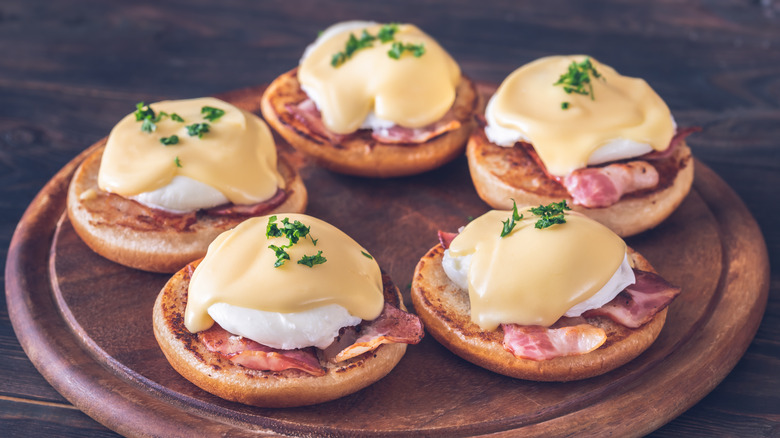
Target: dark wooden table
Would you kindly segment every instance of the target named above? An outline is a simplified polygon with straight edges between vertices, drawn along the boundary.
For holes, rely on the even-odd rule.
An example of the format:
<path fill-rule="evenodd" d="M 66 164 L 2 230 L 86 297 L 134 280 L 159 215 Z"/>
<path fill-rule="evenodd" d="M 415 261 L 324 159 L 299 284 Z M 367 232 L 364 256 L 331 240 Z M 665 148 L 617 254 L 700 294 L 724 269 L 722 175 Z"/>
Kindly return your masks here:
<path fill-rule="evenodd" d="M 771 284 L 767 309 L 757 334 L 742 360 L 716 389 L 695 406 L 655 432 L 655 436 L 701 435 L 780 436 L 780 239 L 776 218 L 780 191 L 780 6 L 771 0 L 658 1 L 654 2 L 598 1 L 465 1 L 339 2 L 171 1 L 144 2 L 4 0 L 0 5 L 0 259 L 5 259 L 14 228 L 37 191 L 66 163 L 86 147 L 105 136 L 115 122 L 131 110 L 135 102 L 208 95 L 264 83 L 295 65 L 304 47 L 330 22 L 358 18 L 415 23 L 438 39 L 460 63 L 464 73 L 479 81 L 498 82 L 519 65 L 548 54 L 587 53 L 627 75 L 644 77 L 668 103 L 680 126 L 699 125 L 704 131 L 689 140 L 696 157 L 719 174 L 741 197 L 763 230 L 770 256 Z M 17 342 L 3 296 L 0 314 L 0 424 L 3 434 L 33 436 L 112 436 L 116 435 L 73 407 L 42 378 Z"/>

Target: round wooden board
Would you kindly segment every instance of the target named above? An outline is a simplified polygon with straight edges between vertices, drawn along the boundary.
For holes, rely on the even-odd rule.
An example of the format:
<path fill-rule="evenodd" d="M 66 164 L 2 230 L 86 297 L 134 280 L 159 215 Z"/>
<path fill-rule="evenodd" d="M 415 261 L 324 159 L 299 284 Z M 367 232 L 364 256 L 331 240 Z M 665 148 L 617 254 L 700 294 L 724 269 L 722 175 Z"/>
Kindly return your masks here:
<path fill-rule="evenodd" d="M 600 377 L 569 383 L 540 383 L 512 379 L 486 371 L 454 356 L 428 336 L 419 345 L 410 346 L 400 364 L 383 380 L 353 395 L 315 406 L 290 409 L 260 409 L 221 400 L 193 386 L 168 366 L 152 335 L 151 307 L 167 276 L 131 270 L 108 261 L 91 252 L 75 234 L 63 214 L 68 179 L 92 147 L 63 168 L 32 201 L 13 237 L 6 266 L 6 295 L 13 326 L 26 353 L 45 378 L 73 404 L 109 428 L 126 435 L 189 436 L 228 434 L 238 436 L 271 434 L 318 435 L 427 435 L 449 436 L 489 434 L 542 436 L 581 435 L 641 435 L 656 429 L 699 401 L 727 375 L 747 348 L 756 331 L 766 304 L 769 286 L 769 267 L 766 246 L 756 223 L 736 194 L 712 171 L 697 161 L 694 188 L 677 212 L 658 228 L 628 239 L 628 243 L 647 257 L 664 277 L 683 288 L 681 296 L 670 307 L 667 324 L 656 343 L 640 357 L 621 368 Z M 399 285 L 409 306 L 409 286 L 416 261 L 435 243 L 437 229 L 453 230 L 489 209 L 473 190 L 464 156 L 436 171 L 404 179 L 370 180 L 329 173 L 311 164 L 306 158 L 286 150 L 299 166 L 311 194 L 308 212 L 346 231 L 365 246 Z M 262 86 L 219 96 L 243 108 L 257 112 Z"/>

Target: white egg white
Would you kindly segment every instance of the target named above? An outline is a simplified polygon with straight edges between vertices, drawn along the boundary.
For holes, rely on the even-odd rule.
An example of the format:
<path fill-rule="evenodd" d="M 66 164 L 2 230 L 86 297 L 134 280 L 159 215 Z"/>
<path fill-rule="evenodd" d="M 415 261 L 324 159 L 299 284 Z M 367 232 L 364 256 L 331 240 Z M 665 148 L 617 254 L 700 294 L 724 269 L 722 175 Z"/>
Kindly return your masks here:
<path fill-rule="evenodd" d="M 564 315 L 568 317 L 573 317 L 580 316 L 588 310 L 599 308 L 608 303 L 628 286 L 635 283 L 635 276 L 626 255 L 621 264 L 609 280 L 598 292 L 588 299 L 577 304 L 570 308 Z M 452 282 L 464 290 L 468 290 L 468 274 L 473 254 L 459 257 L 454 257 L 450 255 L 449 250 L 445 250 L 442 262 L 442 266 L 445 272 Z"/>
<path fill-rule="evenodd" d="M 344 307 L 336 304 L 332 304 L 301 312 L 291 313 L 281 313 L 264 311 L 235 306 L 224 303 L 216 303 L 209 307 L 208 312 L 212 319 L 225 329 L 231 333 L 245 337 L 267 346 L 279 349 L 295 349 L 313 346 L 319 348 L 324 348 L 331 344 L 342 327 L 358 325 L 362 319 L 351 315 Z"/>
<path fill-rule="evenodd" d="M 209 185 L 185 176 L 175 176 L 169 184 L 153 191 L 147 192 L 132 196 L 129 198 L 147 206 L 175 213 L 186 213 L 200 209 L 209 208 L 228 203 L 230 201 L 221 192 Z"/>

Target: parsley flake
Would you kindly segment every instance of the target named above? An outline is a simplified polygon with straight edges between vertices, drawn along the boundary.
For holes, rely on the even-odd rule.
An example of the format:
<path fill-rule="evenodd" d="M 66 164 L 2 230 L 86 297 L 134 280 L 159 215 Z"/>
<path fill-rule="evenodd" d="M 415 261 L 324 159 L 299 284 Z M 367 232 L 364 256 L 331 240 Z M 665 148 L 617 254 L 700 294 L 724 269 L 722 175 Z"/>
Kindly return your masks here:
<path fill-rule="evenodd" d="M 169 137 L 164 137 L 160 139 L 161 143 L 166 146 L 178 144 L 179 142 L 179 137 L 176 135 L 172 135 Z"/>
<path fill-rule="evenodd" d="M 369 259 L 373 260 L 374 259 L 371 255 L 364 251 L 361 251 L 362 254 Z"/>
<path fill-rule="evenodd" d="M 399 23 L 391 23 L 383 26 L 378 32 L 377 36 L 382 43 L 386 43 L 392 41 L 394 38 L 395 33 L 399 30 Z"/>
<path fill-rule="evenodd" d="M 565 101 L 561 103 L 561 109 L 565 110 L 569 109 L 570 105 L 570 103 Z"/>
<path fill-rule="evenodd" d="M 273 250 L 277 259 L 274 264 L 275 268 L 283 265 L 286 260 L 290 260 L 290 256 L 286 251 L 287 246 L 281 246 L 281 247 L 274 245 L 269 245 L 268 249 L 269 248 Z"/>
<path fill-rule="evenodd" d="M 201 110 L 201 114 L 206 114 L 202 117 L 206 120 L 213 122 L 217 120 L 225 114 L 224 110 L 217 108 L 208 106 L 204 106 Z"/>
<path fill-rule="evenodd" d="M 573 93 L 587 96 L 589 95 L 591 100 L 595 100 L 591 78 L 592 77 L 597 79 L 603 77 L 594 67 L 589 57 L 583 61 L 579 63 L 574 61 L 568 66 L 568 71 L 560 76 L 557 82 L 553 84 L 554 86 L 561 85 L 567 94 Z M 562 104 L 562 110 L 569 107 L 564 108 Z"/>
<path fill-rule="evenodd" d="M 175 113 L 171 115 L 163 111 L 157 113 L 148 105 L 143 102 L 136 103 L 136 111 L 133 113 L 137 121 L 142 121 L 141 129 L 143 132 L 152 133 L 157 129 L 156 123 L 160 122 L 165 117 L 170 117 L 174 120 L 183 122 L 183 119 Z"/>
<path fill-rule="evenodd" d="M 176 167 L 181 168 L 183 167 L 180 160 L 178 156 L 176 156 L 174 160 Z"/>
<path fill-rule="evenodd" d="M 530 210 L 533 214 L 541 217 L 535 224 L 535 228 L 540 229 L 548 228 L 553 225 L 566 223 L 564 211 L 572 209 L 567 204 L 566 199 L 558 203 L 553 202 L 546 206 L 542 206 L 531 208 Z"/>
<path fill-rule="evenodd" d="M 155 131 L 157 127 L 155 123 L 149 118 L 145 118 L 147 119 L 144 119 L 142 124 L 141 129 L 144 132 L 151 133 Z"/>
<path fill-rule="evenodd" d="M 413 56 L 418 57 L 422 56 L 425 52 L 424 44 L 415 44 L 407 43 L 405 44 L 397 41 L 392 43 L 391 49 L 387 52 L 389 57 L 398 60 L 404 52 L 409 52 L 413 54 Z"/>
<path fill-rule="evenodd" d="M 345 50 L 333 54 L 331 58 L 331 64 L 334 68 L 342 65 L 353 56 L 355 52 L 362 49 L 372 47 L 375 40 L 379 40 L 383 44 L 393 41 L 391 48 L 387 53 L 389 57 L 398 60 L 404 52 L 410 52 L 416 57 L 420 57 L 426 52 L 423 44 L 402 43 L 395 40 L 395 35 L 399 30 L 399 23 L 390 23 L 382 26 L 375 37 L 364 28 L 359 39 L 354 33 L 350 33 L 350 36 L 345 45 Z"/>
<path fill-rule="evenodd" d="M 147 119 L 154 119 L 155 113 L 153 109 L 142 101 L 136 104 L 136 110 L 134 113 L 136 121 L 141 121 Z"/>
<path fill-rule="evenodd" d="M 505 221 L 502 221 L 503 227 L 500 237 L 502 238 L 511 233 L 515 226 L 517 221 L 521 220 L 524 216 L 519 214 L 517 208 L 516 202 L 513 198 L 513 209 L 510 218 Z"/>
<path fill-rule="evenodd" d="M 324 263 L 328 260 L 322 256 L 322 251 L 318 251 L 317 255 L 309 256 L 305 255 L 300 258 L 297 263 L 307 266 L 311 268 L 315 265 Z"/>
<path fill-rule="evenodd" d="M 272 244 L 268 247 L 274 251 L 277 258 L 274 267 L 282 266 L 286 260 L 290 260 L 290 256 L 286 253 L 286 249 L 290 248 L 302 238 L 309 237 L 315 246 L 318 239 L 314 239 L 310 234 L 310 227 L 306 226 L 297 219 L 291 223 L 288 218 L 284 218 L 280 221 L 281 227 L 276 223 L 277 215 L 269 217 L 266 229 L 266 237 L 286 237 L 288 241 L 287 245 L 277 246 Z M 301 260 L 307 257 L 311 258 L 314 264 L 324 263 L 325 258 L 321 256 L 321 252 L 314 256 L 305 256 Z M 323 261 L 317 261 L 319 256 Z M 297 263 L 306 264 L 309 262 L 301 263 L 300 261 Z"/>
<path fill-rule="evenodd" d="M 209 123 L 196 123 L 191 125 L 186 126 L 187 131 L 189 136 L 198 136 L 198 138 L 202 138 L 204 134 L 209 132 Z"/>

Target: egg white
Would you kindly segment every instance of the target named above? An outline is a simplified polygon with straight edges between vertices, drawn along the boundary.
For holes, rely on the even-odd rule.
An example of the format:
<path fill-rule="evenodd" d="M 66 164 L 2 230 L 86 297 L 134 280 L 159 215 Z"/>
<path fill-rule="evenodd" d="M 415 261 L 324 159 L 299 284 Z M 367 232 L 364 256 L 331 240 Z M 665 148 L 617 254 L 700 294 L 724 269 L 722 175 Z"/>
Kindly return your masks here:
<path fill-rule="evenodd" d="M 180 214 L 195 211 L 199 209 L 209 208 L 231 202 L 221 192 L 209 185 L 185 176 L 174 176 L 171 182 L 167 185 L 153 191 L 147 192 L 132 196 L 129 198 L 149 207 Z"/>
<path fill-rule="evenodd" d="M 596 165 L 608 162 L 615 161 L 637 157 L 653 151 L 652 146 L 648 143 L 644 143 L 620 137 L 607 142 L 599 147 L 590 155 L 587 165 Z M 501 126 L 497 123 L 494 112 L 494 99 L 491 99 L 486 107 L 485 117 L 487 124 L 485 128 L 485 132 L 486 136 L 490 142 L 496 145 L 504 147 L 512 147 L 517 141 L 522 141 L 533 144 L 532 140 L 519 131 Z M 671 119 L 676 128 L 675 118 Z"/>
<path fill-rule="evenodd" d="M 245 337 L 267 346 L 279 349 L 293 349 L 309 347 L 325 348 L 332 343 L 342 327 L 358 325 L 362 319 L 351 315 L 344 307 L 336 304 L 332 304 L 302 312 L 290 313 L 269 312 L 230 305 L 225 303 L 215 303 L 209 307 L 208 312 L 212 319 L 225 329 L 231 333 Z"/>
<path fill-rule="evenodd" d="M 586 300 L 579 303 L 570 308 L 564 315 L 568 317 L 573 317 L 580 316 L 588 310 L 599 308 L 608 303 L 628 286 L 635 283 L 635 276 L 629 262 L 628 257 L 626 254 L 621 264 L 606 284 L 595 294 Z M 450 255 L 449 250 L 445 250 L 442 262 L 442 266 L 446 274 L 450 279 L 454 283 L 463 290 L 468 290 L 468 274 L 471 263 L 472 255 L 454 257 Z"/>

